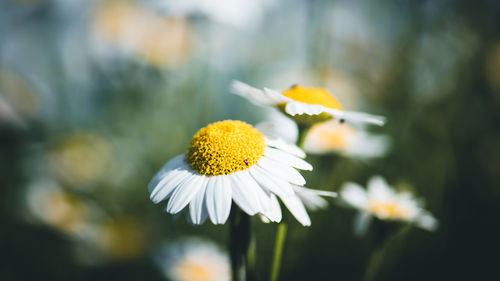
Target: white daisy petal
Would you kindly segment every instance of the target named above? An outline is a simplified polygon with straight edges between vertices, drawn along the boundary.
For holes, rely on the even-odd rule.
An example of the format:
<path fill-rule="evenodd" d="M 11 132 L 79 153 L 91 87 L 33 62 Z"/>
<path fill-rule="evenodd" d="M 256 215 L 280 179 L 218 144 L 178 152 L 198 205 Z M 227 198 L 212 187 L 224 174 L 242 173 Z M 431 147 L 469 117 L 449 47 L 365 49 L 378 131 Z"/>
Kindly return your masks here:
<path fill-rule="evenodd" d="M 272 90 L 268 88 L 264 88 L 264 92 L 266 95 L 268 97 L 274 101 L 274 104 L 281 104 L 289 102 L 293 101 L 289 98 L 284 96 L 280 93 L 276 91 Z"/>
<path fill-rule="evenodd" d="M 370 213 L 363 211 L 358 214 L 355 219 L 354 224 L 354 231 L 355 235 L 360 236 L 364 235 L 366 233 L 373 218 L 370 214 Z"/>
<path fill-rule="evenodd" d="M 256 215 L 254 214 L 264 211 L 260 209 L 259 198 L 257 194 L 251 188 L 247 188 L 247 183 L 238 176 L 234 176 L 236 173 L 227 178 L 230 182 L 232 190 L 232 198 L 235 203 L 245 212 L 250 215 Z"/>
<path fill-rule="evenodd" d="M 320 105 L 308 104 L 300 102 L 294 101 L 293 102 L 289 102 L 285 107 L 285 112 L 293 116 L 298 115 L 306 114 L 309 115 L 318 115 L 326 111 L 326 107 Z"/>
<path fill-rule="evenodd" d="M 176 188 L 168 202 L 166 210 L 168 213 L 175 214 L 182 210 L 192 199 L 197 193 L 201 186 L 202 181 L 204 176 L 192 174 L 189 178 Z"/>
<path fill-rule="evenodd" d="M 337 193 L 333 192 L 311 189 L 296 185 L 292 185 L 293 188 L 296 194 L 302 201 L 307 208 L 308 209 L 314 211 L 314 210 L 323 209 L 327 207 L 329 202 L 320 196 L 333 197 L 331 198 L 337 197 Z"/>
<path fill-rule="evenodd" d="M 308 210 L 314 211 L 320 209 L 325 209 L 328 205 L 328 201 L 323 198 L 317 195 L 312 193 L 302 192 L 296 192 L 296 194 L 301 200 L 304 204 Z"/>
<path fill-rule="evenodd" d="M 312 165 L 303 160 L 302 159 L 290 154 L 275 148 L 267 147 L 266 147 L 264 155 L 274 160 L 281 162 L 286 163 L 292 166 L 293 167 L 303 170 L 307 170 L 311 171 L 313 169 Z"/>
<path fill-rule="evenodd" d="M 289 144 L 280 139 L 276 139 L 266 138 L 265 140 L 267 145 L 273 147 L 277 148 L 281 150 L 302 158 L 303 158 L 307 157 L 303 150 L 296 146 L 295 145 Z"/>
<path fill-rule="evenodd" d="M 244 170 L 246 171 L 241 171 L 234 174 L 239 178 L 240 182 L 245 182 L 246 186 L 247 189 L 252 190 L 254 194 L 258 197 L 258 201 L 262 211 L 268 211 L 271 207 L 271 201 L 270 194 L 263 189 L 258 183 L 250 174 L 248 170 Z"/>
<path fill-rule="evenodd" d="M 344 115 L 344 119 L 348 122 L 368 123 L 380 126 L 384 125 L 386 121 L 386 118 L 382 116 L 374 115 L 366 113 L 361 112 L 343 111 Z"/>
<path fill-rule="evenodd" d="M 376 125 L 381 126 L 385 124 L 386 118 L 382 116 L 374 115 L 366 113 L 360 112 L 346 111 L 328 108 L 325 107 L 323 111 L 333 116 L 333 117 L 337 119 L 342 119 L 348 122 L 357 123 L 368 123 Z"/>
<path fill-rule="evenodd" d="M 265 136 L 273 138 L 279 138 L 283 140 L 288 143 L 296 143 L 298 136 L 298 127 L 296 123 L 291 119 L 287 117 L 277 110 L 275 109 L 270 109 L 265 115 L 266 121 L 260 122 L 254 127 L 261 132 Z"/>
<path fill-rule="evenodd" d="M 274 160 L 268 158 L 265 156 L 258 159 L 257 165 L 276 176 L 281 177 L 281 179 L 285 180 L 293 184 L 300 185 L 304 185 L 306 181 L 300 173 L 292 167 L 283 164 Z"/>
<path fill-rule="evenodd" d="M 365 158 L 373 158 L 380 157 L 386 154 L 389 149 L 391 143 L 391 139 L 387 136 L 381 135 L 373 135 L 362 131 L 358 132 L 349 139 L 350 141 L 349 145 L 346 147 L 345 152 L 346 154 L 354 157 Z"/>
<path fill-rule="evenodd" d="M 208 211 L 206 205 L 204 201 L 206 189 L 208 181 L 208 177 L 202 177 L 202 182 L 200 183 L 200 187 L 196 194 L 192 200 L 189 204 L 190 218 L 193 224 L 202 224 L 206 219 L 208 215 Z"/>
<path fill-rule="evenodd" d="M 282 214 L 280 205 L 276 196 L 277 195 L 271 194 L 271 209 L 268 211 L 263 213 L 263 214 L 269 221 L 274 222 L 280 222 L 282 218 Z"/>
<path fill-rule="evenodd" d="M 150 198 L 154 203 L 158 203 L 169 198 L 172 194 L 176 187 L 183 183 L 193 173 L 186 168 L 188 167 L 179 167 L 179 168 L 170 172 L 164 177 L 150 194 Z"/>
<path fill-rule="evenodd" d="M 206 204 L 209 216 L 212 223 L 217 224 L 224 224 L 227 220 L 229 216 L 232 202 L 232 196 L 231 187 L 226 179 L 225 181 L 221 176 L 216 176 L 210 178 L 207 185 L 206 196 Z"/>
<path fill-rule="evenodd" d="M 250 86 L 242 82 L 234 80 L 231 85 L 230 91 L 233 93 L 248 99 L 252 102 L 258 105 L 276 105 L 276 100 L 268 95 L 263 91 L 259 89 Z"/>
<path fill-rule="evenodd" d="M 186 154 L 180 154 L 169 161 L 158 171 L 148 185 L 148 190 L 151 194 L 152 193 L 154 189 L 159 183 L 166 174 L 182 165 L 184 163 L 185 155 Z"/>
<path fill-rule="evenodd" d="M 291 196 L 281 197 L 280 198 L 284 204 L 296 219 L 304 226 L 310 226 L 311 222 L 306 210 L 303 204 L 299 198 L 295 195 Z"/>
<path fill-rule="evenodd" d="M 428 212 L 426 211 L 421 211 L 419 215 L 414 219 L 415 224 L 420 227 L 427 230 L 431 231 L 435 231 L 438 227 L 438 223 L 437 219 Z"/>
<path fill-rule="evenodd" d="M 368 192 L 368 196 L 371 198 L 379 200 L 387 200 L 394 197 L 395 196 L 395 192 L 391 189 L 389 185 L 383 177 L 376 175 L 377 176 L 372 176 L 368 181 L 367 188 Z"/>
<path fill-rule="evenodd" d="M 293 190 L 290 184 L 287 182 L 275 177 L 271 174 L 257 165 L 253 165 L 249 170 L 252 177 L 256 180 L 259 185 L 280 197 L 283 196 L 289 196 L 293 195 Z"/>
<path fill-rule="evenodd" d="M 344 184 L 340 192 L 340 194 L 343 200 L 347 203 L 359 209 L 364 209 L 367 204 L 368 199 L 367 194 L 367 193 L 360 185 L 353 183 L 349 182 Z"/>

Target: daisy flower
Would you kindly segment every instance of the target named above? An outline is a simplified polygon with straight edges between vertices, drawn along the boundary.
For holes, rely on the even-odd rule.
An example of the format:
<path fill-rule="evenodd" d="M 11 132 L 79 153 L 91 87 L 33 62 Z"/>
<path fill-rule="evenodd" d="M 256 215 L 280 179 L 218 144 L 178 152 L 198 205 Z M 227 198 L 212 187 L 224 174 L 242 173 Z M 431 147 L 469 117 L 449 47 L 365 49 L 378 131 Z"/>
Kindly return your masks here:
<path fill-rule="evenodd" d="M 196 239 L 189 239 L 184 241 L 165 246 L 156 258 L 156 263 L 169 279 L 173 281 L 231 281 L 231 272 L 230 263 L 227 254 L 219 249 L 217 246 L 210 242 Z"/>
<path fill-rule="evenodd" d="M 344 202 L 353 207 L 361 211 L 355 222 L 355 232 L 359 234 L 365 233 L 373 216 L 381 220 L 392 221 L 407 222 L 412 223 L 424 229 L 431 231 L 435 230 L 438 225 L 437 220 L 427 211 L 423 209 L 423 203 L 408 192 L 397 192 L 389 186 L 385 179 L 380 176 L 373 176 L 368 182 L 368 186 L 367 191 L 355 183 L 348 182 L 341 188 L 340 195 Z"/>
<path fill-rule="evenodd" d="M 370 134 L 362 129 L 350 125 L 327 121 L 313 125 L 307 134 L 304 143 L 304 150 L 309 153 L 316 154 L 337 153 L 356 158 L 371 158 L 383 156 L 388 151 L 390 140 L 387 136 Z"/>
<path fill-rule="evenodd" d="M 303 160 L 305 153 L 297 147 L 286 143 L 278 139 L 269 139 L 252 126 L 242 121 L 225 120 L 213 123 L 199 130 L 192 139 L 188 151 L 169 160 L 154 177 L 148 185 L 151 200 L 156 203 L 169 199 L 166 209 L 167 213 L 176 214 L 189 205 L 190 220 L 195 224 L 202 224 L 208 216 L 213 224 L 224 224 L 228 218 L 233 200 L 247 215 L 264 214 L 270 221 L 277 222 L 281 221 L 281 211 L 278 197 L 301 224 L 308 227 L 311 223 L 302 201 L 295 191 L 305 184 L 305 180 L 295 168 L 303 170 L 312 170 L 312 166 Z"/>
<path fill-rule="evenodd" d="M 363 126 L 352 126 L 348 124 L 342 124 L 336 121 L 327 121 L 315 124 L 308 130 L 303 144 L 305 153 L 318 154 L 337 153 L 349 157 L 361 159 L 380 157 L 385 155 L 390 145 L 390 140 L 389 136 L 371 134 L 365 131 Z M 297 124 L 290 119 L 274 110 L 267 115 L 267 120 L 256 125 L 256 128 L 267 136 L 272 136 L 283 139 L 291 143 L 295 143 L 298 138 L 299 132 Z"/>
<path fill-rule="evenodd" d="M 345 111 L 337 100 L 325 89 L 319 88 L 305 87 L 298 85 L 294 85 L 281 93 L 267 88 L 261 90 L 238 81 L 233 81 L 231 88 L 232 93 L 242 96 L 259 105 L 264 105 L 273 106 L 290 116 L 300 125 L 304 125 L 309 126 L 316 123 L 332 119 L 335 119 L 342 123 L 346 121 L 356 123 L 368 123 L 378 125 L 382 125 L 386 122 L 384 117 L 359 112 Z"/>

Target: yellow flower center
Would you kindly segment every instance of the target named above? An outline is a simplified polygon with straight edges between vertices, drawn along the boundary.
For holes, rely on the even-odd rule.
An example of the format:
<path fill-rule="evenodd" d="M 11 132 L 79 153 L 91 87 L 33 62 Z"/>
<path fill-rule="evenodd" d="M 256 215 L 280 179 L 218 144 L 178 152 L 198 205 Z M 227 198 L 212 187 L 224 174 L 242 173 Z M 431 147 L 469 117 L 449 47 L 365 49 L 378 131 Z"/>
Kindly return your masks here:
<path fill-rule="evenodd" d="M 404 206 L 395 202 L 389 202 L 371 201 L 368 206 L 368 210 L 379 217 L 383 219 L 401 219 L 405 220 L 409 219 L 410 211 Z"/>
<path fill-rule="evenodd" d="M 314 105 L 321 105 L 333 109 L 342 110 L 340 103 L 325 89 L 309 87 L 304 87 L 297 85 L 295 85 L 282 92 L 282 95 L 287 97 L 293 100 L 304 103 Z M 328 120 L 332 118 L 332 116 L 328 114 L 323 112 L 323 113 L 316 115 L 311 116 L 306 114 L 296 115 L 290 117 L 299 125 L 308 127 L 316 123 L 322 122 Z M 277 106 L 281 111 L 285 112 L 285 108 L 286 104 L 281 104 Z"/>
<path fill-rule="evenodd" d="M 246 169 L 255 164 L 264 155 L 265 143 L 263 135 L 257 130 L 247 123 L 240 121 L 225 120 L 213 123 L 199 130 L 191 140 L 191 144 L 186 155 L 186 160 L 192 169 L 203 175 L 209 176 L 213 176 L 229 174 Z"/>
<path fill-rule="evenodd" d="M 315 104 L 324 106 L 332 109 L 343 110 L 340 104 L 326 89 L 309 87 L 304 87 L 297 85 L 295 85 L 290 88 L 282 92 L 282 96 L 283 95 L 293 100 L 309 104 Z"/>
<path fill-rule="evenodd" d="M 200 265 L 187 260 L 184 260 L 179 262 L 179 263 L 175 269 L 175 274 L 179 281 L 205 281 L 214 280 L 213 272 L 206 266 Z"/>

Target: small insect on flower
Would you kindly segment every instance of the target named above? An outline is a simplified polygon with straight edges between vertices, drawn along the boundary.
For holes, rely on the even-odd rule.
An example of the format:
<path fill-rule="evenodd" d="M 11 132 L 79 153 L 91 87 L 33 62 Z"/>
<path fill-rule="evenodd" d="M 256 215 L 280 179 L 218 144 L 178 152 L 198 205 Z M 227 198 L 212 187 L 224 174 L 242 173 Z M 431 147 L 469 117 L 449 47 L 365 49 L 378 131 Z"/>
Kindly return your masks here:
<path fill-rule="evenodd" d="M 344 185 L 341 190 L 340 195 L 344 202 L 360 211 L 355 223 L 355 233 L 362 234 L 366 232 L 372 217 L 375 217 L 382 220 L 393 221 L 408 222 L 412 223 L 421 228 L 431 231 L 435 230 L 438 225 L 437 220 L 427 211 L 423 209 L 423 203 L 408 192 L 397 192 L 389 186 L 385 179 L 380 176 L 374 176 L 368 181 L 367 190 L 355 183 L 349 182 Z"/>
<path fill-rule="evenodd" d="M 158 266 L 165 274 L 168 279 L 174 281 L 229 281 L 231 278 L 231 272 L 229 259 L 226 253 L 222 251 L 214 244 L 208 241 L 191 238 L 183 241 L 170 244 L 166 244 L 155 258 L 155 261 Z"/>
<path fill-rule="evenodd" d="M 303 203 L 296 193 L 297 188 L 305 185 L 305 180 L 296 169 L 312 170 L 312 166 L 303 160 L 305 154 L 301 149 L 277 139 L 266 138 L 262 133 L 250 125 L 241 121 L 227 120 L 213 123 L 199 130 L 194 136 L 187 152 L 176 157 L 165 164 L 148 185 L 151 200 L 156 203 L 169 199 L 166 211 L 172 214 L 178 213 L 189 204 L 191 223 L 202 224 L 208 216 L 213 224 L 224 224 L 228 218 L 233 200 L 248 215 L 264 214 L 271 222 L 281 222 L 282 215 L 278 197 L 302 225 L 309 226 L 311 222 Z"/>
<path fill-rule="evenodd" d="M 309 126 L 316 123 L 325 121 L 333 118 L 340 122 L 368 123 L 382 126 L 385 122 L 385 117 L 359 112 L 345 111 L 340 104 L 326 89 L 309 87 L 304 87 L 299 85 L 295 85 L 281 92 L 282 93 L 266 88 L 261 90 L 238 81 L 233 81 L 231 88 L 231 92 L 246 98 L 258 105 L 274 106 L 290 117 L 299 124 Z"/>

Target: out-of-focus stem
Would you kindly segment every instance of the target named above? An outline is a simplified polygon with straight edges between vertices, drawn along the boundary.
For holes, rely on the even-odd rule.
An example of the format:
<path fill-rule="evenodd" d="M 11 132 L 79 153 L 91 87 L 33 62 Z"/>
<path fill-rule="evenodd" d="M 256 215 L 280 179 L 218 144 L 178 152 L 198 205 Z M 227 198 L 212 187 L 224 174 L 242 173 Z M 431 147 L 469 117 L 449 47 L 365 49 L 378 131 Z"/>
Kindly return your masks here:
<path fill-rule="evenodd" d="M 231 213 L 230 224 L 230 252 L 232 272 L 232 281 L 251 281 L 252 277 L 251 277 L 254 272 L 255 258 L 255 241 L 252 243 L 254 247 L 250 247 L 251 242 L 250 221 L 250 217 L 235 207 Z"/>
<path fill-rule="evenodd" d="M 302 149 L 304 149 L 304 145 L 307 134 L 310 128 L 309 126 L 300 126 L 299 124 L 298 131 L 298 136 L 296 145 Z"/>
<path fill-rule="evenodd" d="M 363 277 L 363 281 L 371 281 L 375 280 L 376 277 L 383 259 L 384 254 L 386 246 L 387 243 L 385 243 L 374 249 L 370 257 L 365 273 Z"/>

